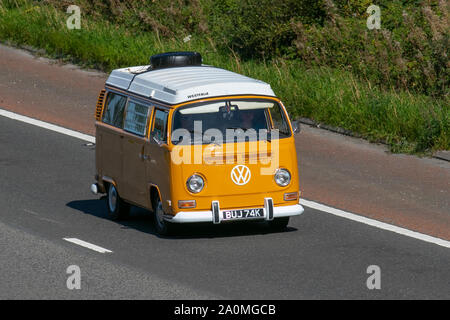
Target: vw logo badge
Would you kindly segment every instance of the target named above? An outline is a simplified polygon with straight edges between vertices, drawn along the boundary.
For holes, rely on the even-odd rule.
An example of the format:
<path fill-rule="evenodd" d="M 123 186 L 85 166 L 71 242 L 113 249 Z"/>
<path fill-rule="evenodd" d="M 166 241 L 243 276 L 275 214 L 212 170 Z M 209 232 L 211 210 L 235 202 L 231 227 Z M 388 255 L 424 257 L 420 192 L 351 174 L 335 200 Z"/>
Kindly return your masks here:
<path fill-rule="evenodd" d="M 231 171 L 231 178 L 233 182 L 237 185 L 243 185 L 247 184 L 250 180 L 251 176 L 251 172 L 249 168 L 247 166 L 243 165 L 236 165 Z"/>

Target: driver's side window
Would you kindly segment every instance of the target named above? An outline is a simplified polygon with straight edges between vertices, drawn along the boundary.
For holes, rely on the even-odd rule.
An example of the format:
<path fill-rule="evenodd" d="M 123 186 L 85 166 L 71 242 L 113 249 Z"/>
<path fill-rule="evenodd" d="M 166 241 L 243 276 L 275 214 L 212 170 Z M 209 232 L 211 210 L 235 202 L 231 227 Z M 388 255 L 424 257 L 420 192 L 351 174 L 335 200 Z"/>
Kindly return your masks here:
<path fill-rule="evenodd" d="M 167 142 L 167 123 L 168 113 L 165 111 L 158 109 L 155 110 L 154 123 L 152 132 L 152 136 L 159 142 Z"/>

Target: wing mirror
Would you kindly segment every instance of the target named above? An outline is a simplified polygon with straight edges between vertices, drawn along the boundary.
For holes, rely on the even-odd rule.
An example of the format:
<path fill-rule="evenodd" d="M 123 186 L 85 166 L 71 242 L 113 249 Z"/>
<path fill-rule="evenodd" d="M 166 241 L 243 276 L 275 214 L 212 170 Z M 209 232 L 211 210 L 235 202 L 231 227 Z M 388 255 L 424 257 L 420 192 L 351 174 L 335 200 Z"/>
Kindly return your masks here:
<path fill-rule="evenodd" d="M 150 135 L 151 139 L 161 147 L 166 145 L 167 147 L 167 143 L 164 141 L 160 140 L 159 136 L 157 132 L 152 132 Z"/>
<path fill-rule="evenodd" d="M 300 122 L 301 121 L 296 120 L 292 122 L 292 125 L 294 134 L 296 134 L 300 132 L 301 131 Z"/>

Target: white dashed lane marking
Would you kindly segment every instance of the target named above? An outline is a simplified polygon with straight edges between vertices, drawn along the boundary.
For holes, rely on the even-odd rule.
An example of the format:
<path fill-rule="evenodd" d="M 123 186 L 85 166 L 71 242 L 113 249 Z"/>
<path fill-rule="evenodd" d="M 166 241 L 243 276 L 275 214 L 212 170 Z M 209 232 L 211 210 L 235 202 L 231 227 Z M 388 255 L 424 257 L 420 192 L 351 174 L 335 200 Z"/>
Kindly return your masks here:
<path fill-rule="evenodd" d="M 112 251 L 90 243 L 76 238 L 62 238 L 67 241 L 78 245 L 101 253 L 112 253 Z"/>

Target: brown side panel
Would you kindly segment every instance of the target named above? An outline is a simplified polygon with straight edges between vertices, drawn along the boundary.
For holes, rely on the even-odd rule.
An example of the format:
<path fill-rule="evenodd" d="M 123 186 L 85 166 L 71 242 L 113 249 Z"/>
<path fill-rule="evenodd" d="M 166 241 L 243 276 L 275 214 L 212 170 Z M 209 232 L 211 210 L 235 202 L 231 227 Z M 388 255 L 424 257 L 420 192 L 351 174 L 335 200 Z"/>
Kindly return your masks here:
<path fill-rule="evenodd" d="M 143 138 L 124 132 L 123 145 L 122 143 L 123 153 L 123 172 L 122 197 L 127 200 L 140 206 L 144 207 L 148 206 L 148 197 L 146 174 L 146 163 L 148 160 L 144 157 L 145 153 L 145 147 L 147 140 Z"/>
<path fill-rule="evenodd" d="M 122 184 L 122 165 L 123 151 L 122 146 L 123 134 L 121 130 L 101 123 L 97 123 L 96 128 L 96 158 L 97 172 L 100 177 L 107 176 L 116 182 L 119 194 L 123 193 L 122 192 L 121 188 Z"/>
<path fill-rule="evenodd" d="M 102 136 L 98 130 L 98 122 L 100 122 L 102 117 L 105 102 L 106 90 L 102 89 L 99 94 L 97 101 L 95 112 L 95 118 L 96 122 L 95 126 L 96 146 L 96 179 L 100 187 L 100 192 L 106 192 L 103 182 L 101 178 L 102 177 L 101 156 L 101 152 L 99 152 L 98 145 L 102 145 Z"/>
<path fill-rule="evenodd" d="M 167 205 L 167 200 L 171 200 L 170 179 L 170 154 L 166 146 L 160 146 L 151 140 L 146 146 L 145 152 L 148 156 L 148 160 L 146 163 L 146 174 L 149 185 L 150 184 L 156 185 L 158 187 L 161 194 L 162 201 L 164 211 L 167 213 L 171 212 L 171 208 Z"/>

